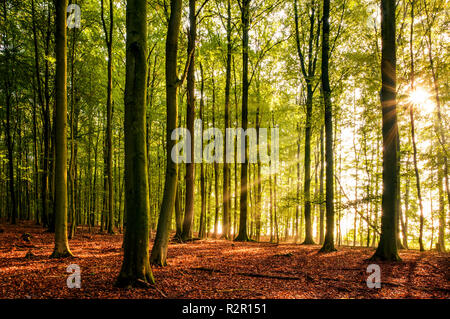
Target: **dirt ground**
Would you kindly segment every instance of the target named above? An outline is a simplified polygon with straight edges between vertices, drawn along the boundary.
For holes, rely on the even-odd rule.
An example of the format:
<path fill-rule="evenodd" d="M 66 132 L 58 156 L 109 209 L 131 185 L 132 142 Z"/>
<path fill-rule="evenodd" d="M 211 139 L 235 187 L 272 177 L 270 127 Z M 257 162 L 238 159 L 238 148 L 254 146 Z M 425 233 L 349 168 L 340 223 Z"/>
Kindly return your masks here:
<path fill-rule="evenodd" d="M 156 283 L 154 288 L 140 289 L 120 289 L 113 286 L 120 269 L 122 260 L 122 235 L 108 235 L 79 230 L 74 239 L 70 240 L 70 248 L 76 257 L 59 260 L 49 258 L 53 248 L 53 234 L 45 233 L 41 227 L 30 224 L 21 224 L 17 226 L 0 225 L 0 263 L 0 298 L 113 298 L 217 298 L 224 299 L 241 298 L 245 299 L 256 298 L 290 299 L 295 298 L 332 298 L 450 298 L 450 253 L 400 251 L 401 263 L 377 263 L 381 268 L 381 288 L 368 288 L 366 281 L 369 275 L 366 268 L 372 263 L 367 260 L 375 251 L 371 248 L 338 247 L 338 251 L 330 254 L 317 254 L 319 246 L 303 246 L 295 244 L 244 243 L 210 239 L 181 244 L 171 242 L 168 252 L 168 267 L 152 267 Z M 81 289 L 67 289 L 66 280 L 70 274 L 65 269 L 71 264 L 78 264 L 81 270 Z M 32 255 L 26 257 L 29 251 Z"/>

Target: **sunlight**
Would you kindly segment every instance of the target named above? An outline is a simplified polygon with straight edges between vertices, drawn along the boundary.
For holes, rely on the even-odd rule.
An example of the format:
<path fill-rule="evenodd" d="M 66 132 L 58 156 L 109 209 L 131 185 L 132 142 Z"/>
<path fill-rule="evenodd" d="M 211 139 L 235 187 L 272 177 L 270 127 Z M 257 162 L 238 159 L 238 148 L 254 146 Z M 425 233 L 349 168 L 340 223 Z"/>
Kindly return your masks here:
<path fill-rule="evenodd" d="M 416 105 L 420 106 L 425 109 L 430 109 L 434 106 L 433 105 L 429 99 L 430 95 L 425 89 L 421 87 L 417 87 L 414 91 L 410 93 L 410 97 L 409 98 L 410 102 Z"/>

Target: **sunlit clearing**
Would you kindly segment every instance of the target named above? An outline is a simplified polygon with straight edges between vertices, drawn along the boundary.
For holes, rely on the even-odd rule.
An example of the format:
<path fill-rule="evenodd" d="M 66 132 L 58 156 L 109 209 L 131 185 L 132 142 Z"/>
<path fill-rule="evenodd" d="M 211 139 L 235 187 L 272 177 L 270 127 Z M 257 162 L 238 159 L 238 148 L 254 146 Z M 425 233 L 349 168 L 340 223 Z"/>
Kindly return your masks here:
<path fill-rule="evenodd" d="M 429 101 L 430 94 L 425 90 L 421 87 L 417 87 L 410 95 L 410 102 L 414 104 L 415 105 L 419 105 L 424 108 L 430 108 L 433 106 L 431 102 L 432 101 Z"/>

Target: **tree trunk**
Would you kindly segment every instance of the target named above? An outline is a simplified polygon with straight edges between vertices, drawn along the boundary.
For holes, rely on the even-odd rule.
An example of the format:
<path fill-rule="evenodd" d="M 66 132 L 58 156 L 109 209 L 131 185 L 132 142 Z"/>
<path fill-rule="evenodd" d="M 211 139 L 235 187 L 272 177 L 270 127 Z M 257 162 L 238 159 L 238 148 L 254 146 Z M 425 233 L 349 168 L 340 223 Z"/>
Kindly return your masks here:
<path fill-rule="evenodd" d="M 108 63 L 107 68 L 108 68 L 107 91 L 107 117 L 106 140 L 106 171 L 108 187 L 108 196 L 107 200 L 108 204 L 108 221 L 107 230 L 109 234 L 114 234 L 114 194 L 112 170 L 113 162 L 112 129 L 112 118 L 113 114 L 112 105 L 112 56 L 113 34 L 113 8 L 114 0 L 109 0 L 109 30 L 107 29 L 104 17 L 103 0 L 101 0 L 101 16 L 102 22 L 108 54 Z"/>
<path fill-rule="evenodd" d="M 225 97 L 225 103 L 224 116 L 225 124 L 224 122 L 225 132 L 229 125 L 229 111 L 230 97 L 231 75 L 231 60 L 232 54 L 231 31 L 231 0 L 227 0 L 227 49 L 226 72 Z M 227 162 L 227 155 L 224 151 L 223 178 L 223 239 L 230 239 L 230 215 L 231 197 L 229 188 L 230 178 L 230 169 Z M 225 141 L 224 145 L 227 145 L 227 134 L 225 134 Z"/>
<path fill-rule="evenodd" d="M 299 228 L 298 221 L 300 213 L 300 187 L 301 189 L 300 183 L 301 179 L 300 174 L 300 139 L 301 141 L 299 124 L 297 123 L 298 140 L 297 141 L 297 159 L 296 157 L 297 163 L 297 179 L 296 206 L 296 213 L 295 234 L 295 242 L 296 244 L 299 239 Z M 303 225 L 300 225 L 300 229 L 301 227 Z"/>
<path fill-rule="evenodd" d="M 304 205 L 305 227 L 305 238 L 302 244 L 307 245 L 314 244 L 312 233 L 311 204 L 310 186 L 311 184 L 310 168 L 311 164 L 310 156 L 311 150 L 311 130 L 312 120 L 313 98 L 314 93 L 312 80 L 313 80 L 315 73 L 317 57 L 317 49 L 314 54 L 314 47 L 317 47 L 320 30 L 320 23 L 318 27 L 317 38 L 314 32 L 315 18 L 316 8 L 315 1 L 311 0 L 311 5 L 309 15 L 309 36 L 308 40 L 307 63 L 301 49 L 299 29 L 299 18 L 297 4 L 297 0 L 294 0 L 294 7 L 295 29 L 297 51 L 301 65 L 301 71 L 306 84 L 307 93 L 306 100 L 306 113 L 305 134 L 304 169 Z M 317 46 L 313 46 L 315 42 Z"/>
<path fill-rule="evenodd" d="M 214 238 L 216 238 L 218 234 L 219 216 L 219 173 L 218 164 L 216 160 L 215 159 L 213 164 L 214 170 L 214 186 L 215 186 L 214 190 L 215 194 L 215 209 L 214 230 Z M 212 116 L 213 128 L 216 128 L 215 121 L 215 87 L 214 74 L 212 74 Z M 214 132 L 214 139 L 216 139 L 216 132 Z M 214 152 L 217 152 L 216 148 Z"/>
<path fill-rule="evenodd" d="M 184 241 L 191 238 L 192 230 L 192 225 L 194 214 L 194 204 L 195 176 L 194 149 L 194 142 L 195 100 L 195 52 L 196 30 L 196 7 L 195 9 L 196 1 L 194 0 L 189 0 L 189 31 L 187 53 L 187 59 L 191 59 L 187 73 L 187 109 L 186 124 L 191 136 L 190 150 L 191 158 L 186 164 L 186 181 L 185 214 L 183 226 L 182 238 Z"/>
<path fill-rule="evenodd" d="M 72 239 L 75 233 L 76 225 L 76 206 L 77 202 L 76 197 L 76 168 L 77 148 L 75 140 L 77 133 L 77 124 L 78 112 L 76 109 L 75 86 L 74 66 L 75 60 L 76 31 L 75 27 L 72 32 L 72 36 L 71 59 L 71 90 L 70 94 L 71 98 L 71 112 L 70 116 L 71 138 L 71 155 L 69 163 L 69 170 L 70 194 L 70 205 L 71 223 L 68 238 Z"/>
<path fill-rule="evenodd" d="M 33 35 L 34 53 L 35 63 L 36 81 L 36 85 L 38 96 L 38 101 L 41 108 L 43 115 L 45 111 L 44 107 L 44 99 L 42 91 L 42 84 L 40 71 L 39 56 L 39 51 L 37 35 L 36 20 L 36 16 L 34 0 L 32 0 L 32 21 Z M 34 107 L 33 112 L 33 123 L 35 156 L 35 165 L 36 175 L 35 179 L 36 199 L 36 221 L 38 225 L 40 223 L 39 218 L 39 208 L 37 204 L 39 199 L 38 186 L 39 173 L 38 172 L 38 159 L 37 144 L 36 111 L 36 107 Z M 41 188 L 41 199 L 43 203 L 46 201 L 46 195 L 47 194 L 43 195 L 46 190 L 44 190 L 44 183 L 42 183 Z M 46 226 L 47 220 L 47 215 L 44 221 L 44 209 L 41 210 L 42 223 Z M 45 132 L 45 115 L 43 118 L 43 129 Z M 43 176 L 46 172 L 42 172 Z M 45 212 L 46 215 L 46 209 Z"/>
<path fill-rule="evenodd" d="M 181 207 L 181 196 L 180 185 L 180 181 L 178 181 L 177 186 L 176 196 L 175 203 L 175 220 L 176 228 L 175 239 L 179 241 L 181 240 L 183 225 L 183 219 Z"/>
<path fill-rule="evenodd" d="M 319 225 L 320 229 L 319 236 L 319 243 L 322 244 L 324 243 L 324 220 L 325 216 L 324 197 L 324 184 L 323 186 L 324 179 L 324 166 L 325 162 L 324 141 L 324 126 L 321 127 L 320 136 L 320 179 L 319 184 L 320 182 L 319 189 L 320 210 L 319 215 L 320 213 L 320 221 Z M 332 142 L 332 137 L 331 140 Z"/>
<path fill-rule="evenodd" d="M 356 139 L 357 131 L 355 126 L 353 129 L 353 147 L 355 159 L 355 185 L 354 190 L 355 194 L 354 211 L 353 232 L 353 247 L 357 246 L 356 245 L 357 229 L 358 205 L 358 177 L 359 177 L 358 173 L 359 155 L 357 151 L 356 144 Z M 353 114 L 353 120 L 356 124 L 356 108 L 355 97 L 353 100 L 354 111 Z"/>
<path fill-rule="evenodd" d="M 409 249 L 408 246 L 408 240 L 407 242 L 408 234 L 408 224 L 409 204 L 409 196 L 410 184 L 410 180 L 408 175 L 406 175 L 405 195 L 404 200 L 405 204 L 404 219 L 402 218 L 400 219 L 402 226 L 403 238 L 402 244 L 405 249 Z M 409 154 L 408 156 L 406 166 L 406 172 L 409 172 L 410 164 Z"/>
<path fill-rule="evenodd" d="M 401 261 L 397 251 L 397 236 L 396 232 L 397 214 L 397 194 L 398 190 L 397 185 L 397 167 L 398 153 L 397 155 L 398 132 L 396 108 L 396 49 L 395 26 L 395 0 L 381 0 L 381 18 L 382 52 L 381 69 L 382 79 L 381 100 L 383 120 L 382 124 L 383 144 L 383 184 L 382 207 L 382 221 L 380 241 L 372 260 Z"/>
<path fill-rule="evenodd" d="M 256 122 L 257 144 L 257 153 L 258 151 L 257 164 L 256 188 L 255 195 L 256 203 L 255 207 L 256 211 L 256 241 L 260 241 L 261 225 L 261 199 L 262 187 L 261 182 L 262 184 L 261 175 L 261 158 L 260 153 L 261 155 L 260 134 L 260 103 L 261 105 L 260 96 L 261 98 L 260 90 L 259 79 L 258 77 L 257 96 L 257 103 Z"/>
<path fill-rule="evenodd" d="M 422 199 L 420 182 L 420 178 L 417 161 L 417 150 L 415 136 L 414 111 L 414 101 L 410 101 L 409 110 L 411 130 L 411 135 L 413 150 L 413 162 L 416 181 L 416 185 L 418 198 L 419 202 L 420 214 L 419 243 L 420 251 L 424 251 L 423 238 L 424 217 L 423 212 L 423 204 Z M 410 55 L 411 61 L 410 66 L 411 88 L 411 92 L 414 92 L 414 81 L 415 77 L 414 68 L 413 38 L 414 12 L 414 0 L 412 0 L 411 5 L 411 22 L 410 45 Z"/>
<path fill-rule="evenodd" d="M 144 286 L 155 283 L 149 261 L 149 223 L 148 180 L 146 144 L 146 85 L 147 65 L 146 61 L 147 53 L 147 2 L 143 0 L 128 0 L 126 10 L 126 75 L 124 103 L 125 107 L 125 118 L 124 122 L 125 132 L 125 200 L 126 224 L 124 238 L 124 256 L 121 270 L 115 284 L 120 287 L 135 287 Z"/>
<path fill-rule="evenodd" d="M 203 158 L 200 164 L 200 180 L 201 202 L 201 220 L 204 224 L 201 223 L 199 238 L 204 238 L 209 231 L 209 222 L 206 221 L 206 196 L 205 175 L 205 171 L 203 162 Z M 200 63 L 201 84 L 200 114 L 201 125 L 201 129 L 202 133 L 204 124 L 203 122 L 204 102 L 204 80 L 202 64 Z"/>
<path fill-rule="evenodd" d="M 304 205 L 305 227 L 305 238 L 302 244 L 306 245 L 310 245 L 315 244 L 312 235 L 311 203 L 310 192 L 310 186 L 311 182 L 310 169 L 311 161 L 310 157 L 311 141 L 311 131 L 312 109 L 312 89 L 311 85 L 307 85 L 306 117 L 305 132 L 305 139 L 304 162 L 304 199 L 305 203 Z"/>
<path fill-rule="evenodd" d="M 432 74 L 433 82 L 436 104 L 436 110 L 437 115 L 435 123 L 435 129 L 438 136 L 439 143 L 442 149 L 443 165 L 447 197 L 447 203 L 450 210 L 450 188 L 448 178 L 449 175 L 448 170 L 448 158 L 446 136 L 446 132 L 443 128 L 443 120 L 441 112 L 441 106 L 439 89 L 438 76 L 435 69 L 433 57 L 432 44 L 432 24 L 435 20 L 431 17 L 431 22 L 429 21 L 430 17 L 429 18 L 430 13 L 428 9 L 426 1 L 424 1 L 426 16 L 428 24 L 428 28 L 426 34 L 428 54 L 429 61 Z"/>
<path fill-rule="evenodd" d="M 55 216 L 55 246 L 51 257 L 58 258 L 73 256 L 68 247 L 67 228 L 67 142 L 66 137 L 67 115 L 67 81 L 66 77 L 67 73 L 66 16 L 67 0 L 56 0 L 56 22 L 55 43 L 56 67 L 55 82 L 56 106 L 55 110 L 56 114 L 55 131 L 55 202 L 54 206 Z"/>
<path fill-rule="evenodd" d="M 235 187 L 234 194 L 234 216 L 233 231 L 233 235 L 234 237 L 237 232 L 237 211 L 238 207 L 237 202 L 239 189 L 238 188 L 238 179 L 237 174 L 238 170 L 237 157 L 237 141 L 235 144 L 233 140 L 234 148 L 234 183 Z M 235 125 L 238 126 L 238 106 L 237 83 L 236 70 L 235 68 L 234 57 L 232 58 L 233 64 L 233 70 L 234 84 L 235 106 Z"/>
<path fill-rule="evenodd" d="M 439 200 L 439 223 L 438 240 L 437 247 L 436 247 L 439 252 L 446 252 L 445 241 L 445 228 L 446 220 L 445 207 L 445 203 L 442 178 L 443 180 L 443 170 L 440 168 L 438 168 L 438 178 Z"/>
<path fill-rule="evenodd" d="M 326 163 L 326 230 L 324 243 L 320 251 L 323 252 L 328 252 L 335 251 L 334 242 L 334 188 L 333 181 L 334 177 L 333 158 L 333 123 L 332 114 L 331 91 L 328 72 L 329 46 L 329 35 L 330 29 L 329 22 L 330 0 L 324 0 L 323 5 L 323 32 L 322 61 L 322 86 L 325 109 L 325 113 Z"/>
<path fill-rule="evenodd" d="M 242 127 L 245 132 L 247 130 L 248 122 L 248 101 L 249 81 L 248 77 L 249 49 L 249 40 L 250 12 L 249 12 L 251 0 L 242 0 L 241 9 L 241 16 L 243 32 L 242 45 L 243 70 L 242 91 Z M 240 197 L 240 209 L 239 232 L 234 241 L 249 241 L 247 233 L 247 213 L 248 205 L 247 201 L 248 189 L 248 138 L 246 135 L 244 139 L 245 147 L 244 163 L 241 164 L 241 174 Z"/>
<path fill-rule="evenodd" d="M 167 34 L 166 43 L 166 97 L 167 109 L 166 132 L 166 172 L 163 196 L 160 212 L 155 240 L 150 259 L 151 263 L 163 266 L 165 266 L 166 262 L 169 234 L 169 229 L 176 196 L 178 168 L 176 163 L 171 158 L 171 151 L 176 142 L 171 139 L 171 132 L 176 129 L 177 125 L 178 100 L 177 96 L 179 87 L 182 83 L 178 77 L 177 65 L 178 43 L 178 38 L 181 20 L 182 0 L 172 0 L 170 4 L 171 8 Z"/>
<path fill-rule="evenodd" d="M 8 67 L 6 74 L 2 75 L 4 84 L 5 97 L 6 111 L 6 125 L 5 129 L 7 149 L 8 165 L 8 173 L 9 183 L 8 183 L 11 202 L 11 214 L 8 218 L 12 224 L 16 224 L 16 220 L 18 216 L 17 200 L 14 182 L 14 155 L 13 153 L 14 149 L 14 145 L 12 133 L 11 116 L 11 102 L 12 94 L 11 81 L 10 77 L 9 70 L 11 66 L 9 60 L 10 54 L 8 50 L 9 48 L 8 34 L 4 34 L 4 39 L 5 47 L 7 52 L 6 57 L 6 63 Z M 6 0 L 3 4 L 3 21 L 7 22 L 7 3 Z"/>

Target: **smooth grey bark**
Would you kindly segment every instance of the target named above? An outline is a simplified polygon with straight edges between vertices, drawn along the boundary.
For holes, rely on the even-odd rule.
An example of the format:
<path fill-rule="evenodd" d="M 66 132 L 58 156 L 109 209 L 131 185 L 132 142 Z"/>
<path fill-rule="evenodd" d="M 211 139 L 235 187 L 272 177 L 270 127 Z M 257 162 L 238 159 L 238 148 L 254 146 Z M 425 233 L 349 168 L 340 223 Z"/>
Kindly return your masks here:
<path fill-rule="evenodd" d="M 128 0 L 126 10 L 126 71 L 124 100 L 125 110 L 124 121 L 125 143 L 125 214 L 126 222 L 123 246 L 124 254 L 122 266 L 116 282 L 117 287 L 144 287 L 154 283 L 154 280 L 149 260 L 149 215 L 147 153 L 146 146 L 146 117 L 147 37 L 147 2 L 143 0 Z"/>
<path fill-rule="evenodd" d="M 185 78 L 189 66 L 190 58 L 186 61 L 185 69 L 181 80 L 178 76 L 177 60 L 178 50 L 178 39 L 181 21 L 182 0 L 172 0 L 170 4 L 171 9 L 166 40 L 166 61 L 165 65 L 166 79 L 166 97 L 167 109 L 166 132 L 166 172 L 163 196 L 155 239 L 150 258 L 152 264 L 163 266 L 167 264 L 166 260 L 167 254 L 170 224 L 175 202 L 178 176 L 178 166 L 171 158 L 171 149 L 175 146 L 175 142 L 171 138 L 172 131 L 177 128 L 178 102 L 178 91 Z"/>
<path fill-rule="evenodd" d="M 67 0 L 56 0 L 56 13 L 55 50 L 56 62 L 55 85 L 56 104 L 55 109 L 55 196 L 54 200 L 55 224 L 55 246 L 51 257 L 56 258 L 60 258 L 72 256 L 68 243 L 67 232 L 67 142 L 66 137 L 67 115 L 67 49 L 66 16 Z"/>

